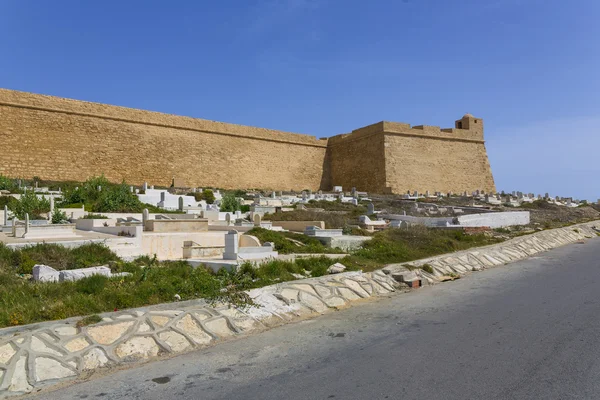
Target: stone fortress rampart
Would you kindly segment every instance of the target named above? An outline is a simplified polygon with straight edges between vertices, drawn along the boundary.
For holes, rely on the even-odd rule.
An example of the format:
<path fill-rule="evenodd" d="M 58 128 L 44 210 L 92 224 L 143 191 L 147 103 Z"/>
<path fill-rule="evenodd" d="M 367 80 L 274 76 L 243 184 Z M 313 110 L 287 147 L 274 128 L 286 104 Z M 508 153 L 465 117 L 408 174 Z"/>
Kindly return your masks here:
<path fill-rule="evenodd" d="M 479 190 L 494 191 L 495 187 L 483 139 L 483 121 L 467 114 L 452 129 L 387 122 L 381 122 L 327 139 L 318 139 L 312 136 L 172 115 L 9 90 L 0 88 L 0 141 L 4 150 L 0 173 L 12 177 L 83 181 L 93 175 L 104 174 L 109 180 L 140 184 L 145 181 L 157 185 L 170 185 L 173 178 L 189 187 L 252 188 L 283 190 L 323 189 L 328 191 L 335 185 L 373 192 L 402 193 L 408 190 L 454 192 Z"/>

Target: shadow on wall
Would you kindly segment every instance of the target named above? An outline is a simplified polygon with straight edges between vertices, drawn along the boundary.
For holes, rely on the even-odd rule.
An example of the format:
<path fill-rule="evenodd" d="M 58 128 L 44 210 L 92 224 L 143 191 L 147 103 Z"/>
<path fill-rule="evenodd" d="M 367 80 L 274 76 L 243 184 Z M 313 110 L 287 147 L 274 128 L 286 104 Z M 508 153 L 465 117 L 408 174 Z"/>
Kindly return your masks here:
<path fill-rule="evenodd" d="M 330 191 L 334 188 L 333 187 L 331 165 L 331 154 L 332 150 L 331 147 L 327 146 L 324 159 L 323 157 L 322 175 L 319 190 Z"/>

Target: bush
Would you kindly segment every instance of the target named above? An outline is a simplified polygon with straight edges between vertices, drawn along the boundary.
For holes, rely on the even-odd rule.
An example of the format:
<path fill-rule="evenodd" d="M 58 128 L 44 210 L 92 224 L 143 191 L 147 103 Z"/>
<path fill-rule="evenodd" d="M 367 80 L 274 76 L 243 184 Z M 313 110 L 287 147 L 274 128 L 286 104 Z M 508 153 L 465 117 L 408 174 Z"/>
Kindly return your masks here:
<path fill-rule="evenodd" d="M 16 203 L 11 203 L 13 208 L 11 209 L 18 219 L 24 219 L 26 214 L 29 214 L 30 219 L 40 219 L 42 214 L 50 211 L 50 203 L 48 199 L 42 197 L 38 197 L 34 192 L 30 190 L 21 195 L 20 199 Z"/>
<path fill-rule="evenodd" d="M 108 219 L 108 217 L 101 214 L 88 213 L 82 217 L 78 218 L 81 219 Z"/>
<path fill-rule="evenodd" d="M 228 193 L 223 196 L 223 197 L 221 201 L 220 211 L 223 212 L 233 212 L 241 210 L 241 204 L 239 200 L 232 193 Z"/>
<path fill-rule="evenodd" d="M 139 200 L 135 193 L 132 193 L 129 186 L 124 182 L 120 184 L 115 184 L 110 182 L 103 176 L 88 178 L 79 188 L 71 187 L 66 189 L 63 196 L 63 200 L 60 204 L 61 208 L 79 207 L 83 204 L 86 211 L 97 212 L 142 212 L 145 207 Z M 98 192 L 98 186 L 102 188 Z"/>
<path fill-rule="evenodd" d="M 52 213 L 51 222 L 53 224 L 59 224 L 63 223 L 68 222 L 68 218 L 65 212 L 63 212 L 59 210 L 55 210 L 53 214 Z"/>
<path fill-rule="evenodd" d="M 0 190 L 6 190 L 13 191 L 17 187 L 14 180 L 0 174 Z"/>
<path fill-rule="evenodd" d="M 266 242 L 273 242 L 276 250 L 281 254 L 300 253 L 315 253 L 319 254 L 326 253 L 340 253 L 339 250 L 329 248 L 324 245 L 317 239 L 301 234 L 289 232 L 279 232 L 256 227 L 246 233 L 255 236 L 263 243 Z"/>

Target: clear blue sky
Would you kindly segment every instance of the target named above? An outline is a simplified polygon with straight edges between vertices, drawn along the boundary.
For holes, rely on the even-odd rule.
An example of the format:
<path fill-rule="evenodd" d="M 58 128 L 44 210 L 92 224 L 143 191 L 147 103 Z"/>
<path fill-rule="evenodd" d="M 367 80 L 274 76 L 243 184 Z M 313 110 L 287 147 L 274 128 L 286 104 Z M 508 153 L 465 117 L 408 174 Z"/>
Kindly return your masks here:
<path fill-rule="evenodd" d="M 469 112 L 485 120 L 487 146 L 498 189 L 552 194 L 592 199 L 600 198 L 600 0 L 274 0 L 166 1 L 0 0 L 0 87 L 309 134 L 324 138 L 382 120 L 452 127 L 454 120 Z"/>

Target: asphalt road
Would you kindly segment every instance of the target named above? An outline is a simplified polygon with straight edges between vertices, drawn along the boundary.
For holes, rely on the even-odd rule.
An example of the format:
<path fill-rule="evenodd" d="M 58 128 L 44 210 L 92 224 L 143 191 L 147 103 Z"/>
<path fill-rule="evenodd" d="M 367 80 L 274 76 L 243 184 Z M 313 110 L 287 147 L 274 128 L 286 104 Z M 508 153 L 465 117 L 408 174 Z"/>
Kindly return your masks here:
<path fill-rule="evenodd" d="M 49 400 L 82 399 L 201 399 L 304 399 L 461 399 L 600 399 L 600 238 L 554 250 L 529 260 L 473 274 L 461 280 L 369 302 L 315 319 L 285 326 L 250 337 L 228 342 L 193 353 L 96 378 L 52 392 L 43 392 L 31 398 Z"/>

